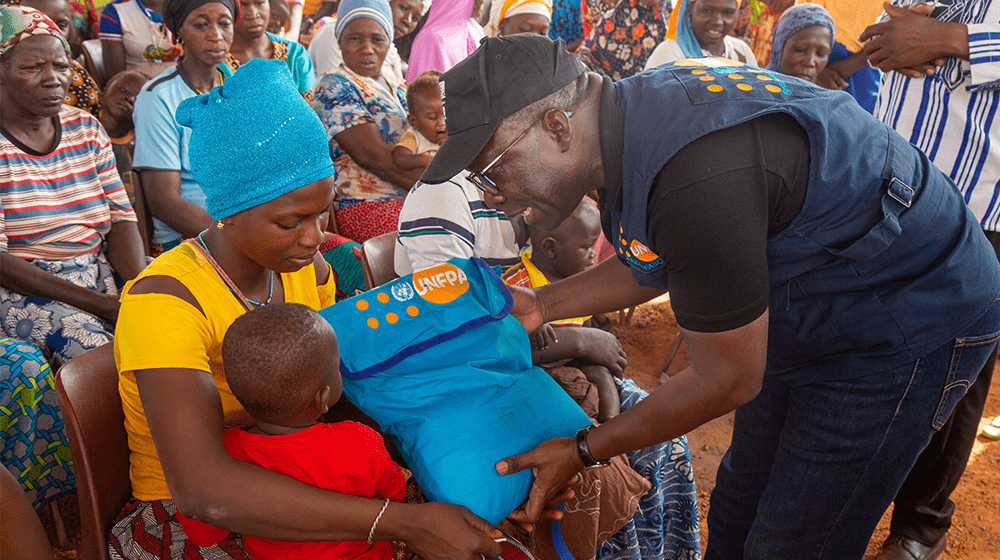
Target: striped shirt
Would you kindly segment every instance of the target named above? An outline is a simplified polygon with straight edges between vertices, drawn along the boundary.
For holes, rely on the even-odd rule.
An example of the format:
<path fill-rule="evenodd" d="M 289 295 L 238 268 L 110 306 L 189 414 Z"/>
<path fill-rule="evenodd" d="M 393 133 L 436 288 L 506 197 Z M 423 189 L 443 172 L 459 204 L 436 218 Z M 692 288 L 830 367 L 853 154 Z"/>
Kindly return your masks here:
<path fill-rule="evenodd" d="M 109 138 L 97 120 L 88 113 L 64 104 L 58 116 L 55 147 L 49 153 L 40 153 L 27 147 L 0 127 L 0 250 L 24 259 L 65 260 L 99 250 L 112 224 L 122 221 L 135 221 L 135 216 L 117 172 Z"/>
<path fill-rule="evenodd" d="M 481 199 L 480 192 L 466 177 L 464 172 L 445 183 L 437 185 L 418 183 L 407 194 L 400 216 L 394 264 L 396 273 L 400 276 L 458 257 L 463 258 L 479 257 L 492 266 L 499 266 L 504 270 L 519 262 L 514 231 L 509 219 L 501 210 L 488 207 Z"/>
<path fill-rule="evenodd" d="M 1000 123 L 998 119 L 1000 103 L 1000 0 L 941 0 L 931 15 L 937 19 L 965 24 L 968 29 L 969 61 L 949 58 L 935 76 L 913 79 L 907 78 L 896 72 L 884 73 L 879 96 L 874 114 L 927 154 L 932 161 L 955 181 L 972 211 L 986 230 L 1000 231 Z M 896 5 L 912 4 L 914 0 L 893 0 Z"/>

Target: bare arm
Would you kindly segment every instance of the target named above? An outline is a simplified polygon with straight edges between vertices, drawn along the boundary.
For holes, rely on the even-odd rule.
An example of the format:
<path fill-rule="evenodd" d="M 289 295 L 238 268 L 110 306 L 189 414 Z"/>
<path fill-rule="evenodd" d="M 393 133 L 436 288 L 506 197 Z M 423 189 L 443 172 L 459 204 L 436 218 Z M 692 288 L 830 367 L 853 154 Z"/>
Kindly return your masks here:
<path fill-rule="evenodd" d="M 646 302 L 663 294 L 663 290 L 640 286 L 631 275 L 630 269 L 616 258 L 609 258 L 595 266 L 568 278 L 536 289 L 511 287 L 514 297 L 513 315 L 519 319 L 529 333 L 548 321 L 614 311 Z"/>
<path fill-rule="evenodd" d="M 144 194 L 151 214 L 165 223 L 186 238 L 191 238 L 212 225 L 213 221 L 207 211 L 181 198 L 181 184 L 180 171 L 168 170 L 143 169 L 141 173 Z"/>
<path fill-rule="evenodd" d="M 108 260 L 116 274 L 124 280 L 129 281 L 135 278 L 145 267 L 146 261 L 142 241 L 136 223 L 129 221 L 121 221 L 112 225 L 110 230 L 106 237 Z"/>
<path fill-rule="evenodd" d="M 412 187 L 420 177 L 422 170 L 404 170 L 394 163 L 392 149 L 386 145 L 376 125 L 372 123 L 366 123 L 352 126 L 333 137 L 358 165 L 386 181 L 400 187 L 408 189 Z"/>
<path fill-rule="evenodd" d="M 699 333 L 681 329 L 692 358 L 692 365 L 672 378 L 642 401 L 589 433 L 588 443 L 594 457 L 599 460 L 629 451 L 640 449 L 677 437 L 710 420 L 726 413 L 751 400 L 759 390 L 763 377 L 766 359 L 768 316 L 766 311 L 761 317 L 742 327 L 719 333 Z M 546 498 L 564 486 L 567 480 L 583 467 L 572 438 L 556 438 L 544 442 L 528 453 L 500 461 L 497 465 L 498 472 L 504 474 L 534 467 L 536 476 L 526 507 L 526 517 L 536 519 Z"/>
<path fill-rule="evenodd" d="M 118 73 L 126 70 L 126 57 L 123 43 L 118 41 L 101 41 L 104 63 L 108 78 Z"/>
<path fill-rule="evenodd" d="M 621 376 L 627 364 L 626 355 L 619 342 L 613 334 L 597 329 L 581 327 L 554 328 L 556 340 L 544 348 L 532 351 L 532 361 L 537 365 L 563 360 L 580 358 L 592 363 L 603 366 L 616 375 Z"/>
<path fill-rule="evenodd" d="M 819 74 L 817 78 L 817 84 L 827 89 L 838 90 L 846 88 L 848 85 L 847 79 L 860 69 L 866 66 L 868 62 L 867 57 L 864 51 L 860 51 L 847 58 L 827 63 L 827 65 Z"/>
<path fill-rule="evenodd" d="M 401 146 L 394 146 L 392 153 L 393 161 L 396 166 L 405 171 L 417 170 L 424 171 L 434 157 L 426 154 L 415 154 L 408 148 Z"/>
<path fill-rule="evenodd" d="M 298 43 L 301 31 L 302 16 L 303 4 L 289 4 L 289 13 L 288 28 L 284 35 L 284 38 Z"/>
<path fill-rule="evenodd" d="M 118 298 L 79 286 L 42 270 L 20 258 L 11 255 L 5 251 L 0 253 L 0 285 L 13 292 L 28 296 L 39 296 L 62 302 L 103 319 L 112 324 L 116 323 L 119 307 Z"/>

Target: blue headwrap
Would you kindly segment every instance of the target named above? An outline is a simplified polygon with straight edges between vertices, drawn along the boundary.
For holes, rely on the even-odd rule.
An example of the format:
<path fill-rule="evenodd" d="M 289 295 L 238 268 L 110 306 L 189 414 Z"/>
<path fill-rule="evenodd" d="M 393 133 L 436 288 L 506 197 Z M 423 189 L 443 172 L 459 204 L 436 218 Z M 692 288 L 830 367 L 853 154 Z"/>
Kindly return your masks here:
<path fill-rule="evenodd" d="M 176 110 L 176 122 L 192 129 L 188 152 L 193 176 L 206 196 L 206 209 L 213 219 L 218 220 L 270 201 L 299 188 L 334 175 L 326 130 L 316 114 L 300 94 L 285 62 L 277 59 L 252 59 L 209 93 L 184 100 Z"/>
<path fill-rule="evenodd" d="M 820 5 L 808 3 L 793 5 L 783 13 L 774 29 L 771 57 L 767 69 L 779 72 L 783 49 L 788 38 L 800 29 L 812 25 L 822 25 L 827 27 L 831 34 L 831 48 L 835 39 L 835 24 L 829 12 Z"/>
<path fill-rule="evenodd" d="M 349 23 L 355 19 L 362 17 L 373 19 L 384 29 L 390 41 L 394 39 L 394 28 L 392 12 L 388 0 L 342 0 L 339 5 L 334 30 L 335 37 L 338 41 Z"/>
<path fill-rule="evenodd" d="M 692 58 L 696 58 L 704 56 L 703 50 L 698 41 L 694 33 L 689 13 L 691 0 L 682 0 L 678 8 L 676 39 L 685 57 Z"/>

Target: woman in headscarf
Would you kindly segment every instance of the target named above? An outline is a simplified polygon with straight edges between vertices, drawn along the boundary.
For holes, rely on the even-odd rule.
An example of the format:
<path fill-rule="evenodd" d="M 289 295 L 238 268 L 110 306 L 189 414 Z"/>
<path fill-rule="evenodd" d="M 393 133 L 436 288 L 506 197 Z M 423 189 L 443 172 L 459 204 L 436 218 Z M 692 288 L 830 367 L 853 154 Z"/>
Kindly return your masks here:
<path fill-rule="evenodd" d="M 69 45 L 54 23 L 41 12 L 25 6 L 0 6 L 0 150 L 0 271 L 0 322 L 4 335 L 41 344 L 52 363 L 59 364 L 111 340 L 118 311 L 117 289 L 113 275 L 129 280 L 142 270 L 144 263 L 135 217 L 117 172 L 109 138 L 99 122 L 90 114 L 63 103 L 70 78 Z"/>
<path fill-rule="evenodd" d="M 370 238 L 394 230 L 407 191 L 419 178 L 419 169 L 406 170 L 395 165 L 391 150 L 409 128 L 404 88 L 391 73 L 383 72 L 383 63 L 393 36 L 393 20 L 388 0 L 343 0 L 339 7 L 335 30 L 343 57 L 341 65 L 320 77 L 314 90 L 312 106 L 326 127 L 331 154 L 336 171 L 336 217 L 341 235 L 360 243 Z"/>
<path fill-rule="evenodd" d="M 302 45 L 277 36 L 266 31 L 270 16 L 270 0 L 240 0 L 241 14 L 234 27 L 234 38 L 225 62 L 228 73 L 234 72 L 241 65 L 254 58 L 283 60 L 288 66 L 301 94 L 309 98 L 315 81 L 312 61 Z"/>
<path fill-rule="evenodd" d="M 682 0 L 681 4 L 672 14 L 667 39 L 655 48 L 644 66 L 647 69 L 678 60 L 708 56 L 722 57 L 756 66 L 756 60 L 748 44 L 742 40 L 729 36 L 735 26 L 738 9 L 738 0 Z"/>
<path fill-rule="evenodd" d="M 426 23 L 414 38 L 410 54 L 406 76 L 407 83 L 424 71 L 433 70 L 445 72 L 475 50 L 484 33 L 482 28 L 472 17 L 475 0 L 433 0 Z"/>
<path fill-rule="evenodd" d="M 642 71 L 648 57 L 659 43 L 663 41 L 666 35 L 667 26 L 663 16 L 662 5 L 659 0 L 623 0 L 614 8 L 605 14 L 595 27 L 589 37 L 585 39 L 578 53 L 579 59 L 591 70 L 610 77 L 614 80 L 626 78 Z"/>
<path fill-rule="evenodd" d="M 519 33 L 532 33 L 547 36 L 549 32 L 553 6 L 551 0 L 495 0 L 491 6 L 488 23 L 484 28 L 485 34 L 492 37 L 513 35 Z"/>
<path fill-rule="evenodd" d="M 193 236 L 213 223 L 205 208 L 205 196 L 193 176 L 188 156 L 190 130 L 181 126 L 175 119 L 176 108 L 184 100 L 209 91 L 222 83 L 225 76 L 219 65 L 224 65 L 233 37 L 233 26 L 239 14 L 238 0 L 166 0 L 163 7 L 164 24 L 184 47 L 184 55 L 175 67 L 167 70 L 144 87 L 135 102 L 135 145 L 133 169 L 140 170 L 143 193 L 154 223 L 153 243 L 168 249 Z"/>
<path fill-rule="evenodd" d="M 240 68 L 224 85 L 179 105 L 177 121 L 192 129 L 190 146 L 192 169 L 205 192 L 212 226 L 157 258 L 142 275 L 125 286 L 115 354 L 129 443 L 133 495 L 109 534 L 111 558 L 137 560 L 247 559 L 240 534 L 232 534 L 219 543 L 202 549 L 187 539 L 175 512 L 231 531 L 280 540 L 402 540 L 426 560 L 491 557 L 498 555 L 497 532 L 464 508 L 443 504 L 394 504 L 322 490 L 230 457 L 223 444 L 223 431 L 252 421 L 229 389 L 221 354 L 222 339 L 232 322 L 249 310 L 275 303 L 300 303 L 315 309 L 334 304 L 335 276 L 317 251 L 323 241 L 333 195 L 333 170 L 322 125 L 297 91 L 286 65 L 276 60 L 252 60 Z"/>
<path fill-rule="evenodd" d="M 38 510 L 75 488 L 66 438 L 51 380 L 56 367 L 88 350 L 107 343 L 112 338 L 119 309 L 117 276 L 127 281 L 139 274 L 145 263 L 135 217 L 117 172 L 108 136 L 93 115 L 63 103 L 71 78 L 69 45 L 55 23 L 39 11 L 29 7 L 0 5 L 0 427 L 4 443 L 0 460 L 18 474 L 18 479 L 31 493 L 31 501 Z"/>
<path fill-rule="evenodd" d="M 771 60 L 767 67 L 768 69 L 816 83 L 818 75 L 825 68 L 835 40 L 835 24 L 829 12 L 821 6 L 809 3 L 802 3 L 794 6 L 785 11 L 775 27 L 772 46 Z"/>

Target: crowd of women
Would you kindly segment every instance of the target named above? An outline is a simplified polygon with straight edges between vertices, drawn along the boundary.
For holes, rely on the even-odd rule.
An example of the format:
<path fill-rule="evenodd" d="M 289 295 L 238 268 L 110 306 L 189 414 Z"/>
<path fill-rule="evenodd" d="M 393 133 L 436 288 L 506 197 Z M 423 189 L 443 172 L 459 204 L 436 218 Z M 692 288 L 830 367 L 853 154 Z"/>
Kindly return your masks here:
<path fill-rule="evenodd" d="M 478 0 L 342 0 L 334 13 L 330 4 L 253 0 L 26 0 L 0 7 L 0 268 L 0 422 L 4 427 L 3 463 L 30 492 L 37 510 L 74 489 L 71 462 L 51 386 L 54 369 L 85 352 L 114 340 L 132 450 L 133 496 L 112 536 L 114 554 L 131 559 L 193 553 L 173 515 L 178 506 L 231 531 L 284 540 L 364 539 L 381 503 L 323 492 L 233 460 L 222 448 L 222 431 L 246 419 L 227 386 L 219 347 L 227 326 L 248 309 L 276 302 L 299 302 L 318 309 L 361 289 L 357 244 L 396 229 L 402 203 L 424 169 L 403 164 L 393 151 L 420 120 L 406 86 L 433 71 L 446 71 L 475 50 L 481 37 L 533 33 L 559 38 L 589 69 L 616 80 L 686 57 L 719 56 L 818 82 L 836 41 L 834 20 L 822 6 L 765 0 L 760 7 L 731 0 L 681 0 L 677 6 L 658 0 L 496 0 L 485 6 Z M 616 550 L 604 549 L 604 558 L 699 557 L 697 513 L 684 439 L 675 446 L 649 451 L 669 473 L 642 473 L 651 479 L 678 475 L 682 483 L 655 508 L 639 512 Z M 497 553 L 479 520 L 457 506 L 426 503 L 387 508 L 378 537 L 405 542 L 424 558 L 460 558 Z M 283 82 L 248 84 L 239 71 L 253 59 L 283 60 L 294 94 L 286 97 Z M 221 87 L 227 111 L 199 125 L 180 107 Z M 239 536 L 196 554 L 242 558 Z M 100 60 L 84 57 L 83 40 L 100 39 Z M 302 129 L 287 124 L 297 119 L 319 121 L 323 127 Z M 681 499 L 691 502 L 679 513 L 663 506 Z M 133 209 L 153 223 L 148 235 Z"/>

